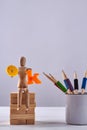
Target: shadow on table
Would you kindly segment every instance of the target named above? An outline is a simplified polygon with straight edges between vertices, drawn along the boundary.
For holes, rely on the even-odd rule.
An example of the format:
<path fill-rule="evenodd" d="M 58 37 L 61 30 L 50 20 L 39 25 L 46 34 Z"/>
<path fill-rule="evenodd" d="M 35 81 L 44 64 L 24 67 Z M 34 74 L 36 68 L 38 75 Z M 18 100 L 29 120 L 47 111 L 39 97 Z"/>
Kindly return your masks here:
<path fill-rule="evenodd" d="M 38 127 L 55 127 L 53 126 L 57 127 L 60 126 L 58 127 L 65 126 L 66 126 L 66 123 L 62 122 L 59 122 L 55 121 L 57 122 L 51 121 L 36 121 L 35 125 Z"/>
<path fill-rule="evenodd" d="M 25 130 L 29 130 L 29 128 L 36 128 L 34 129 L 43 128 L 49 128 L 47 129 L 52 128 L 54 128 L 52 129 L 60 127 L 61 128 L 71 128 L 74 127 L 72 128 L 77 127 L 78 128 L 82 126 L 80 125 L 81 126 L 77 125 L 71 125 L 64 123 L 66 122 L 59 121 L 61 122 L 57 121 L 59 122 L 55 121 L 36 121 L 34 125 L 10 125 L 10 122 L 6 121 L 7 122 L 3 121 L 0 121 L 0 129 L 3 128 L 9 128 L 9 130 L 15 130 L 16 128 L 23 128 L 20 130 L 24 130 L 25 127 L 27 129 Z M 24 127 L 22 127 L 22 126 L 23 126 Z M 72 126 L 73 127 L 71 127 L 71 126 Z M 84 127 L 85 127 L 85 126 L 84 125 Z M 86 127 L 86 129 L 87 129 L 87 128 Z M 79 130 L 80 130 L 80 129 L 79 128 Z"/>

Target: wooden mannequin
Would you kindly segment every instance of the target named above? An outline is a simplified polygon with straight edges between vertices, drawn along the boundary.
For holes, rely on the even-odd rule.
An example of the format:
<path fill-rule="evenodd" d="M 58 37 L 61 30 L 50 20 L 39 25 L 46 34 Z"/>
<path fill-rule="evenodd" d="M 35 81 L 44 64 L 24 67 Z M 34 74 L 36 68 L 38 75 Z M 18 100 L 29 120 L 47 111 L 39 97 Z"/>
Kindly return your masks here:
<path fill-rule="evenodd" d="M 20 67 L 18 69 L 18 74 L 19 78 L 18 85 L 18 89 L 19 93 L 18 91 L 17 104 L 17 110 L 19 110 L 21 106 L 22 102 L 22 94 L 25 93 L 25 98 L 26 102 L 25 106 L 26 104 L 26 110 L 30 109 L 29 108 L 29 94 L 28 87 L 26 79 L 26 70 L 29 69 L 25 67 L 26 62 L 26 58 L 25 57 L 21 57 L 20 60 Z"/>

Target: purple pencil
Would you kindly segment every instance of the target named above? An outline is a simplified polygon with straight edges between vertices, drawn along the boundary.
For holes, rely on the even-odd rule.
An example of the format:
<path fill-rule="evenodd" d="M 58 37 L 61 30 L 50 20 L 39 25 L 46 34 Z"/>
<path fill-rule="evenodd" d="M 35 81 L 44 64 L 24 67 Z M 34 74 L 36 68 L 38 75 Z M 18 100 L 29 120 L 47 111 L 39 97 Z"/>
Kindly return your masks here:
<path fill-rule="evenodd" d="M 69 89 L 72 93 L 73 91 L 74 90 L 70 80 L 69 79 L 66 75 L 64 71 L 62 69 L 62 74 L 64 81 L 65 84 L 68 90 Z"/>

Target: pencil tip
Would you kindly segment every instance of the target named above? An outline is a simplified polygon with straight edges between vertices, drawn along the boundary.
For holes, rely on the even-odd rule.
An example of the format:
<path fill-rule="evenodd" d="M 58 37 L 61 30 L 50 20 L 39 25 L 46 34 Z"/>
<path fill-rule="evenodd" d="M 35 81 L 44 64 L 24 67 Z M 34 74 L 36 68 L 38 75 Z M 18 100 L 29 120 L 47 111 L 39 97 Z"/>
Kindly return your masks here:
<path fill-rule="evenodd" d="M 50 73 L 48 74 L 51 76 L 52 76 Z"/>
<path fill-rule="evenodd" d="M 87 69 L 86 71 L 86 79 L 87 77 Z"/>
<path fill-rule="evenodd" d="M 74 71 L 74 74 L 76 74 L 76 71 Z"/>
<path fill-rule="evenodd" d="M 85 77 L 87 77 L 87 70 L 85 73 Z"/>
<path fill-rule="evenodd" d="M 62 74 L 65 75 L 64 69 L 63 71 L 62 69 Z"/>
<path fill-rule="evenodd" d="M 63 69 L 62 71 L 62 75 L 63 79 L 67 79 L 67 77 Z"/>
<path fill-rule="evenodd" d="M 45 74 L 47 73 L 43 72 L 44 75 L 47 75 Z"/>
<path fill-rule="evenodd" d="M 75 70 L 74 73 L 74 79 L 77 79 L 77 74 Z"/>
<path fill-rule="evenodd" d="M 63 74 L 64 72 L 64 70 L 62 69 Z"/>

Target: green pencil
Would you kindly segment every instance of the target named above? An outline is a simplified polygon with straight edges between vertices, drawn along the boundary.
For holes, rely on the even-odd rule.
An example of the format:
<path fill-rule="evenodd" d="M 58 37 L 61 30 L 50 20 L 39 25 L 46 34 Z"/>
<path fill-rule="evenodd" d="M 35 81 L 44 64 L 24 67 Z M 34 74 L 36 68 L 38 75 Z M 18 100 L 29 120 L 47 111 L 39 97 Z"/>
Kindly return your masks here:
<path fill-rule="evenodd" d="M 67 93 L 68 93 L 67 89 L 63 86 L 61 82 L 56 80 L 53 75 L 49 74 L 48 76 L 47 74 L 43 72 L 44 75 L 55 84 L 57 88 L 59 88 L 62 92 Z"/>

